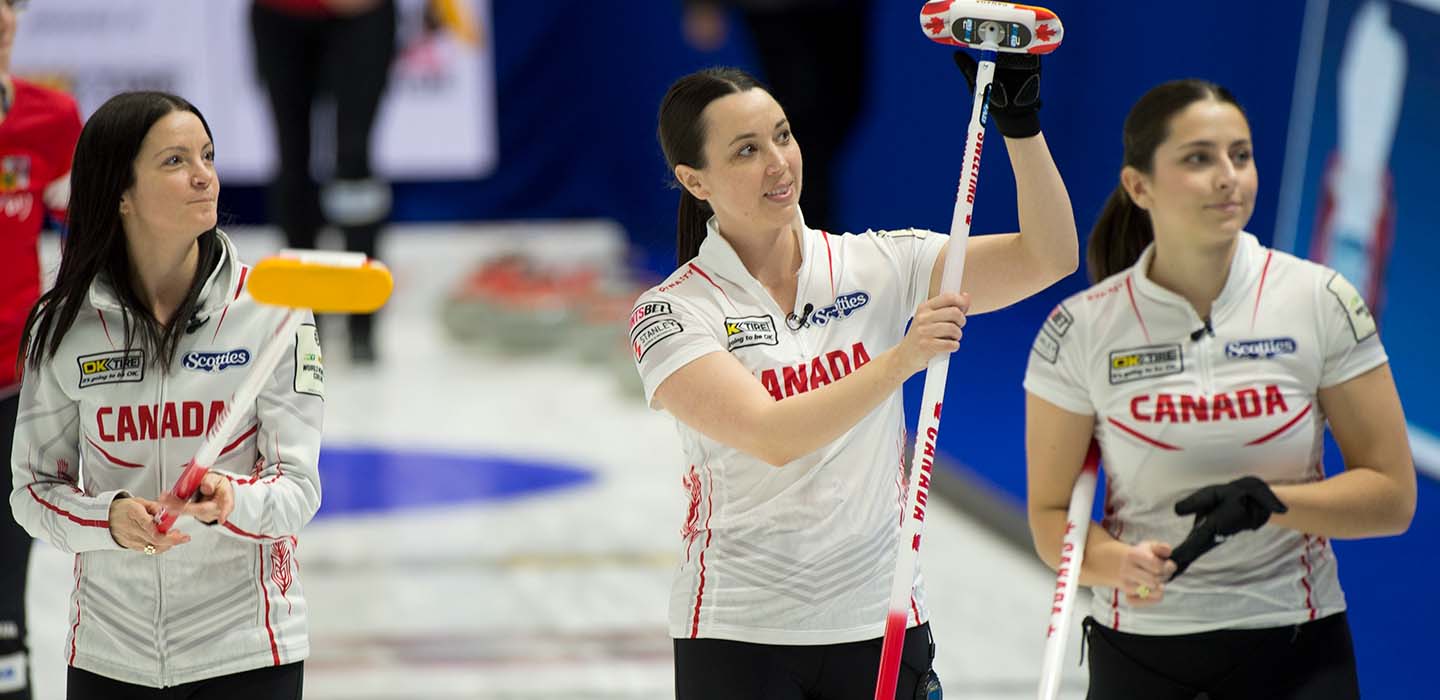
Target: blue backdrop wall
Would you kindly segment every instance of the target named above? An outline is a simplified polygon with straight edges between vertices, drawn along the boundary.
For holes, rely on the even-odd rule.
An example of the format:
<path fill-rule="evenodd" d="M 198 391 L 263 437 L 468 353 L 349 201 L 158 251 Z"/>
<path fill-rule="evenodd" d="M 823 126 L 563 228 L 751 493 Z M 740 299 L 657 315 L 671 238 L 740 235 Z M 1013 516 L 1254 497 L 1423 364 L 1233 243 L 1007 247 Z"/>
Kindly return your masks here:
<path fill-rule="evenodd" d="M 673 267 L 674 193 L 654 136 L 656 107 L 669 81 L 702 66 L 723 63 L 755 67 L 743 34 L 716 54 L 697 54 L 681 40 L 678 1 L 511 2 L 494 2 L 493 29 L 496 56 L 501 152 L 497 174 L 483 181 L 398 184 L 395 217 L 410 221 L 606 217 L 620 221 L 636 245 L 637 263 L 661 275 Z M 1050 0 L 1067 29 L 1065 44 L 1044 62 L 1044 131 L 1070 192 L 1083 236 L 1116 180 L 1120 157 L 1119 129 L 1129 107 L 1147 88 L 1166 80 L 1197 75 L 1228 86 L 1248 109 L 1260 173 L 1260 197 L 1249 230 L 1272 243 L 1306 4 L 1302 1 L 1188 3 Z M 817 223 L 833 231 L 917 226 L 946 230 L 957 183 L 970 98 L 945 49 L 926 40 L 918 29 L 919 0 L 876 2 L 870 22 L 869 104 L 853 140 L 842 156 L 838 221 Z M 952 371 L 941 449 L 981 474 L 1020 509 L 1024 492 L 1022 376 L 1031 339 L 1048 309 L 1086 284 L 1078 273 L 1033 299 L 972 321 Z M 1409 675 L 1427 660 L 1440 613 L 1425 592 L 1438 570 L 1434 557 L 1423 556 L 1440 535 L 1440 522 L 1427 507 L 1440 495 L 1438 484 L 1422 478 L 1419 515 L 1411 532 L 1400 538 L 1339 544 L 1342 580 L 1348 592 L 1366 698 L 1418 697 L 1419 679 Z M 974 226 L 977 234 L 1015 229 L 1014 187 L 1003 148 L 992 147 L 985 154 Z M 226 194 L 228 207 L 242 221 L 262 218 L 258 190 L 235 189 Z M 926 556 L 966 556 L 934 541 Z M 912 417 L 918 400 L 918 383 L 908 389 Z M 1422 390 L 1399 377 L 1402 393 Z"/>

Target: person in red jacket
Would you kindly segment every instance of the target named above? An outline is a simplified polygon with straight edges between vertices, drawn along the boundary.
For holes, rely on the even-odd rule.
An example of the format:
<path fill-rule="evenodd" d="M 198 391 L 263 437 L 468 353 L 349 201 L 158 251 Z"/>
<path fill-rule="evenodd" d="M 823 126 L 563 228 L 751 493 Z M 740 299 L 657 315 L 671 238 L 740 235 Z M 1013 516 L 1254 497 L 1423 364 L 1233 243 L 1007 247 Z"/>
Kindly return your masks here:
<path fill-rule="evenodd" d="M 270 208 L 272 218 L 283 231 L 290 247 L 312 249 L 319 229 L 327 223 L 341 228 L 346 248 L 376 257 L 378 236 L 390 213 L 391 197 L 389 186 L 372 173 L 370 151 L 372 132 L 395 52 L 396 12 L 394 0 L 254 0 L 251 17 L 256 67 L 268 94 L 278 149 L 278 170 L 271 187 Z M 319 186 L 311 175 L 312 107 L 320 95 L 333 100 L 334 162 L 328 181 Z M 365 363 L 373 360 L 372 315 L 353 315 L 348 318 L 352 359 Z"/>
<path fill-rule="evenodd" d="M 17 358 L 25 317 L 40 295 L 41 281 L 38 240 L 48 214 L 58 221 L 63 219 L 69 192 L 69 173 L 73 151 L 82 125 L 75 101 L 68 95 L 10 76 L 10 60 L 23 0 L 0 0 L 0 455 L 9 458 L 17 413 L 20 382 Z M 25 589 L 31 538 L 8 514 L 0 519 L 0 700 L 28 700 L 31 696 L 26 642 Z"/>

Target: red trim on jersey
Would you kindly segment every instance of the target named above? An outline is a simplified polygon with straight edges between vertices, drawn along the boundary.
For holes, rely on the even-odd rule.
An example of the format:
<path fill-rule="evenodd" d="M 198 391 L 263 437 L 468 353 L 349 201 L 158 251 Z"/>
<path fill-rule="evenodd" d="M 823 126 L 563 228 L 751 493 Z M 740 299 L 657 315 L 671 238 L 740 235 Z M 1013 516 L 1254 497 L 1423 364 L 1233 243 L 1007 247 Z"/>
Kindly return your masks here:
<path fill-rule="evenodd" d="M 1135 437 L 1153 446 L 1168 450 L 1177 451 L 1182 448 L 1156 440 L 1145 435 L 1111 417 L 1107 418 L 1108 422 Z"/>
<path fill-rule="evenodd" d="M 917 625 L 921 623 L 920 616 L 916 602 L 912 594 L 910 600 L 911 606 Z"/>
<path fill-rule="evenodd" d="M 83 519 L 41 498 L 34 490 L 34 483 L 26 487 L 32 498 L 46 508 L 60 515 L 77 524 L 84 526 L 109 529 L 109 521 Z"/>
<path fill-rule="evenodd" d="M 248 267 L 242 265 L 239 278 L 233 299 L 238 299 L 243 290 L 248 272 Z M 212 336 L 212 341 L 218 337 L 218 333 L 228 313 L 229 302 L 223 309 L 219 320 Z"/>
<path fill-rule="evenodd" d="M 265 603 L 265 626 L 269 638 L 272 655 L 275 667 L 281 665 L 274 633 L 270 621 L 270 606 L 267 593 L 264 584 L 264 566 L 267 558 L 262 544 L 257 547 L 259 555 L 258 580 L 261 596 Z"/>
<path fill-rule="evenodd" d="M 1311 536 L 1307 534 L 1304 537 L 1304 548 L 1300 556 L 1300 562 L 1304 566 L 1306 574 L 1301 578 L 1301 583 L 1305 591 L 1305 604 L 1308 611 L 1308 619 L 1312 621 L 1316 619 L 1317 615 L 1317 611 L 1312 602 L 1312 588 L 1308 579 L 1314 573 L 1307 557 L 1307 553 L 1310 545 Z"/>
<path fill-rule="evenodd" d="M 1145 337 L 1147 343 L 1151 342 L 1147 327 L 1139 310 L 1134 296 L 1132 283 L 1133 274 L 1126 277 L 1126 287 L 1130 302 Z"/>
<path fill-rule="evenodd" d="M 709 495 L 707 497 L 706 541 L 699 556 L 700 572 L 700 579 L 695 602 L 690 638 L 698 638 L 698 626 L 703 597 L 705 582 L 705 555 L 713 536 L 713 532 L 710 528 L 710 520 L 713 513 L 713 474 L 711 474 Z M 706 467 L 707 474 L 711 473 L 708 463 Z"/>
<path fill-rule="evenodd" d="M 829 267 L 830 284 L 832 292 L 832 298 L 837 297 L 833 266 L 833 257 L 828 234 L 821 230 L 822 239 L 825 241 L 827 252 L 827 260 Z"/>
<path fill-rule="evenodd" d="M 98 451 L 107 459 L 114 464 L 121 467 L 134 469 L 139 468 L 143 468 L 144 465 L 123 460 L 112 455 L 102 448 L 92 439 L 87 436 L 87 442 Z"/>
<path fill-rule="evenodd" d="M 76 639 L 78 635 L 78 627 L 81 615 L 80 598 L 79 593 L 83 571 L 81 558 L 79 553 L 75 553 L 75 587 L 76 609 L 76 618 L 71 630 L 71 650 L 68 662 L 72 667 L 75 661 L 77 644 Z"/>
<path fill-rule="evenodd" d="M 227 303 L 225 307 L 222 308 L 222 312 L 212 335 L 212 342 L 218 338 L 218 333 L 228 313 L 228 308 L 229 304 Z"/>
<path fill-rule="evenodd" d="M 728 301 L 728 296 L 722 288 L 711 279 L 709 275 L 693 263 L 688 263 L 689 267 L 697 273 L 723 294 Z"/>
<path fill-rule="evenodd" d="M 248 532 L 237 527 L 228 521 L 223 523 L 223 527 L 238 535 L 257 540 L 265 541 L 273 538 Z"/>
<path fill-rule="evenodd" d="M 1113 590 L 1112 600 L 1113 620 L 1112 629 L 1118 631 L 1120 627 L 1119 598 L 1119 588 Z"/>
<path fill-rule="evenodd" d="M 1285 432 L 1293 426 L 1309 412 L 1313 404 L 1308 404 L 1294 417 L 1279 428 L 1263 436 L 1244 444 L 1247 446 L 1252 446 L 1264 443 Z"/>
<path fill-rule="evenodd" d="M 251 426 L 251 428 L 223 449 L 221 451 L 217 457 L 222 456 L 233 450 L 249 438 L 258 432 L 258 424 Z"/>
<path fill-rule="evenodd" d="M 1263 269 L 1257 291 L 1254 308 L 1252 312 L 1252 319 L 1250 325 L 1250 330 L 1254 331 L 1255 322 L 1258 315 L 1258 310 L 1266 278 L 1268 274 L 1268 268 L 1273 257 L 1273 250 L 1268 253 Z"/>
<path fill-rule="evenodd" d="M 115 345 L 110 335 L 107 322 L 106 322 L 102 311 L 96 308 L 97 314 L 102 324 L 102 327 L 109 343 L 113 350 Z"/>

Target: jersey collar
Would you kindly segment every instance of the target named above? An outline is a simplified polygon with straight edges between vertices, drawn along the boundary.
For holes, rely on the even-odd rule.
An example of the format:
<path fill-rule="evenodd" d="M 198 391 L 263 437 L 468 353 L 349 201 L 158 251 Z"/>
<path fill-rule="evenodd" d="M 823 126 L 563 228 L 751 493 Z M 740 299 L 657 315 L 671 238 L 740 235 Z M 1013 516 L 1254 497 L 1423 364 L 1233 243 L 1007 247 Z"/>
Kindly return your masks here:
<path fill-rule="evenodd" d="M 235 248 L 229 237 L 217 228 L 214 233 L 221 248 L 220 260 L 201 289 L 196 316 L 206 316 L 218 310 L 229 300 L 228 291 L 238 288 L 241 268 Z M 120 311 L 122 306 L 108 275 L 100 274 L 91 284 L 87 298 L 94 308 L 104 311 Z"/>
<path fill-rule="evenodd" d="M 806 227 L 803 216 L 797 211 L 796 221 L 799 235 L 801 261 L 798 273 L 796 306 L 803 306 L 807 299 L 813 302 L 822 298 L 832 302 L 832 274 L 826 264 L 833 266 L 833 259 L 829 254 L 825 233 Z M 707 234 L 702 242 L 695 261 L 705 271 L 714 274 L 763 298 L 769 298 L 769 293 L 750 273 L 727 240 L 719 233 L 717 219 L 712 216 L 707 223 Z M 817 275 L 816 265 L 822 268 Z"/>
<path fill-rule="evenodd" d="M 1252 289 L 1263 265 L 1264 251 L 1257 238 L 1248 232 L 1240 231 L 1226 282 L 1212 306 L 1212 317 L 1227 308 L 1233 303 L 1248 295 L 1248 290 Z M 1180 295 L 1162 287 L 1151 280 L 1147 272 L 1154 255 L 1155 246 L 1153 242 L 1145 248 L 1136 264 L 1132 268 L 1132 277 L 1139 293 L 1151 300 L 1169 305 L 1180 305 L 1189 308 L 1189 302 Z"/>

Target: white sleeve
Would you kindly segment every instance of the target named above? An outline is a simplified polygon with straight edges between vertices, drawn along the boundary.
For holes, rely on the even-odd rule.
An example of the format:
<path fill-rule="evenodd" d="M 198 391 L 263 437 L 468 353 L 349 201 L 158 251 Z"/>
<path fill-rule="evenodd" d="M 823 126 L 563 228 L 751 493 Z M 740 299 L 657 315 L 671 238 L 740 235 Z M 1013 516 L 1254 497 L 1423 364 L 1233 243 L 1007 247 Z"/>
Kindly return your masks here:
<path fill-rule="evenodd" d="M 258 472 L 247 478 L 232 478 L 234 508 L 221 531 L 235 538 L 251 542 L 283 539 L 296 534 L 317 513 L 321 500 L 321 486 L 317 467 L 323 420 L 323 365 L 314 319 L 307 314 L 306 322 L 297 331 L 292 353 L 286 353 L 256 401 L 257 439 L 260 461 Z"/>
<path fill-rule="evenodd" d="M 893 231 L 870 232 L 879 245 L 887 251 L 897 262 L 902 276 L 899 283 L 905 295 L 905 312 L 911 315 L 919 305 L 930 298 L 930 282 L 935 263 L 950 236 L 922 229 L 905 229 Z"/>
<path fill-rule="evenodd" d="M 653 407 L 654 393 L 662 382 L 676 371 L 700 357 L 715 352 L 724 352 L 725 348 L 716 336 L 716 330 L 706 326 L 701 317 L 675 298 L 652 290 L 641 297 L 631 315 L 629 337 L 634 359 L 643 384 L 647 403 Z"/>
<path fill-rule="evenodd" d="M 1041 328 L 1032 347 L 1023 386 L 1027 391 L 1068 411 L 1079 414 L 1094 415 L 1096 411 L 1084 370 L 1086 353 L 1074 316 L 1062 302 L 1050 314 Z"/>
<path fill-rule="evenodd" d="M 109 527 L 110 504 L 117 496 L 128 495 L 118 490 L 89 495 L 80 488 L 78 478 L 80 464 L 79 441 L 81 434 L 78 403 L 61 388 L 49 361 L 37 368 L 27 368 L 20 395 L 11 456 L 13 489 L 9 501 L 14 518 L 31 536 L 45 541 L 66 553 L 123 549 L 112 537 Z"/>
<path fill-rule="evenodd" d="M 1324 283 L 1317 293 L 1317 303 L 1324 360 L 1319 387 L 1326 388 L 1343 383 L 1388 361 L 1388 357 L 1380 340 L 1376 323 L 1359 291 L 1340 273 L 1325 268 L 1321 279 Z"/>

